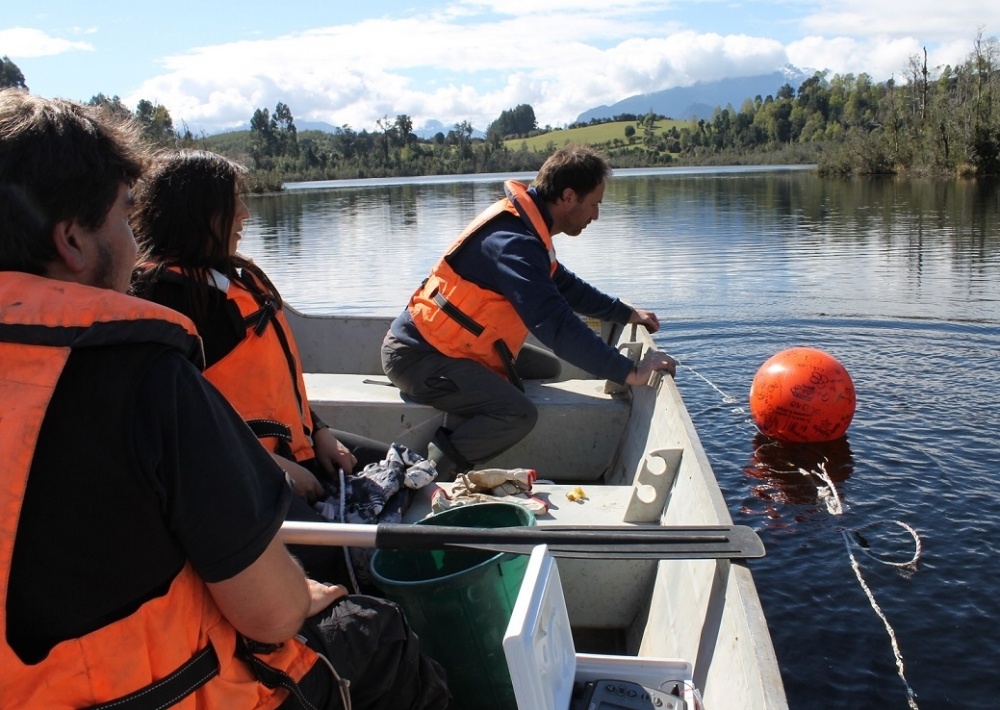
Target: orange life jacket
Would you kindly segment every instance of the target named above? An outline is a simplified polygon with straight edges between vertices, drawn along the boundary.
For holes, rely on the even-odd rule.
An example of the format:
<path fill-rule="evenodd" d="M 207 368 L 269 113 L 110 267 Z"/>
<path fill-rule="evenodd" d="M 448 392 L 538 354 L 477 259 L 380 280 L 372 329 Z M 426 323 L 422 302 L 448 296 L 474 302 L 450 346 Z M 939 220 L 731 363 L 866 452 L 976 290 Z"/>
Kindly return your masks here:
<path fill-rule="evenodd" d="M 550 274 L 554 274 L 558 264 L 549 228 L 523 183 L 508 180 L 504 184 L 506 196 L 485 210 L 468 225 L 433 268 L 430 275 L 411 297 L 408 308 L 410 316 L 424 339 L 442 353 L 451 357 L 472 359 L 517 382 L 511 363 L 527 338 L 528 330 L 512 305 L 503 295 L 481 287 L 461 277 L 449 264 L 449 257 L 460 248 L 465 241 L 489 222 L 503 214 L 510 213 L 526 219 L 530 224 L 535 235 L 542 241 L 550 255 Z"/>
<path fill-rule="evenodd" d="M 290 327 L 282 311 L 280 299 L 256 272 L 256 267 L 243 268 L 239 278 L 230 282 L 226 297 L 237 306 L 246 326 L 245 336 L 234 349 L 203 372 L 204 376 L 215 385 L 252 429 L 268 451 L 301 461 L 315 458 L 312 442 L 312 418 L 308 403 L 299 353 Z M 181 273 L 177 267 L 169 267 L 172 272 Z"/>
<path fill-rule="evenodd" d="M 161 342 L 176 346 L 193 359 L 201 356 L 201 346 L 191 322 L 182 315 L 152 303 L 110 291 L 14 272 L 1 272 L 0 277 L 0 460 L 4 461 L 0 487 L 0 659 L 0 707 L 58 710 L 91 706 L 117 700 L 168 678 L 186 664 L 214 653 L 218 672 L 200 687 L 178 700 L 177 708 L 275 708 L 286 696 L 286 691 L 270 689 L 258 682 L 247 664 L 236 658 L 238 634 L 222 615 L 204 583 L 187 564 L 164 595 L 147 601 L 130 615 L 83 636 L 59 642 L 39 664 L 25 665 L 7 643 L 6 620 L 8 582 L 18 521 L 36 443 L 49 401 L 73 347 L 133 342 Z M 265 659 L 268 664 L 283 669 L 297 681 L 316 662 L 316 654 L 293 638 Z"/>

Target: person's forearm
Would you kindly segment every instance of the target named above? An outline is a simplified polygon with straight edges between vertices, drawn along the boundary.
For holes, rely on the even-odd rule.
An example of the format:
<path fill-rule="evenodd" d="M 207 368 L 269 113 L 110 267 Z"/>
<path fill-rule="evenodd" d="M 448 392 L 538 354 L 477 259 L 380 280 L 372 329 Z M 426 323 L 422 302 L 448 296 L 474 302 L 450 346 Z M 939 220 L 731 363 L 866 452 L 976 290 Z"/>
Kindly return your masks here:
<path fill-rule="evenodd" d="M 302 569 L 280 541 L 275 537 L 260 557 L 248 567 L 230 579 L 206 585 L 226 619 L 241 633 L 249 638 L 264 643 L 280 643 L 296 635 L 310 612 L 313 601 Z"/>
<path fill-rule="evenodd" d="M 531 331 L 545 345 L 553 350 L 557 356 L 599 378 L 609 379 L 620 384 L 624 383 L 632 367 L 632 361 L 605 342 L 571 311 L 567 311 L 562 317 L 552 318 Z"/>
<path fill-rule="evenodd" d="M 564 267 L 560 266 L 553 278 L 561 294 L 575 312 L 585 316 L 597 318 L 624 325 L 628 323 L 633 313 L 632 308 L 618 299 L 608 295 L 581 279 Z"/>

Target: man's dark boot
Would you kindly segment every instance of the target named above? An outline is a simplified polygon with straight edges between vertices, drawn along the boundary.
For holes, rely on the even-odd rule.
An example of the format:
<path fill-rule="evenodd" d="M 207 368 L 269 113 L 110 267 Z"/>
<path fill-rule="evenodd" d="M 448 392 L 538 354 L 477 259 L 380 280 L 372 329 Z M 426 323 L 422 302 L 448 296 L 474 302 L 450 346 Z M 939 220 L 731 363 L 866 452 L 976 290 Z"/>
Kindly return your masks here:
<path fill-rule="evenodd" d="M 457 474 L 471 469 L 473 465 L 464 458 L 452 445 L 449 438 L 452 431 L 441 426 L 435 433 L 432 441 L 428 443 L 428 460 L 433 462 L 438 473 L 436 480 L 442 482 L 449 482 L 454 481 Z"/>

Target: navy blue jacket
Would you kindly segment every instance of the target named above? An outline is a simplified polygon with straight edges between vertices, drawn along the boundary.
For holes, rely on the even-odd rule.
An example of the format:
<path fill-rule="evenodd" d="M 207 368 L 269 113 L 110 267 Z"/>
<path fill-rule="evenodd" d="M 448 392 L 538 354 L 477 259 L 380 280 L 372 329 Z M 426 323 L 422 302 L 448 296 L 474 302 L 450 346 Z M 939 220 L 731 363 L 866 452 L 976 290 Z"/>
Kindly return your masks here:
<path fill-rule="evenodd" d="M 532 231 L 529 224 L 514 214 L 505 213 L 487 224 L 465 242 L 451 258 L 451 265 L 460 276 L 482 287 L 503 295 L 509 300 L 531 333 L 560 357 L 597 377 L 623 383 L 631 370 L 632 361 L 607 344 L 575 314 L 589 316 L 622 324 L 627 323 L 633 312 L 631 307 L 595 288 L 559 263 L 554 274 L 550 275 L 550 259 L 543 243 Z M 414 349 L 434 350 L 420 335 L 406 308 L 391 325 L 392 334 L 403 344 Z M 547 207 L 531 188 L 529 192 L 550 226 L 552 221 Z"/>

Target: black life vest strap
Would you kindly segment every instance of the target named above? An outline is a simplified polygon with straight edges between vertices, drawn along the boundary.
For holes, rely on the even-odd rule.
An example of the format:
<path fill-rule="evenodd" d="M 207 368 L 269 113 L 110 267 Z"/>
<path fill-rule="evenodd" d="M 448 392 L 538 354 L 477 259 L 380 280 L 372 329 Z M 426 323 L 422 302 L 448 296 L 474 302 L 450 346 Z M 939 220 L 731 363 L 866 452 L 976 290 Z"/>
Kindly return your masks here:
<path fill-rule="evenodd" d="M 485 328 L 449 301 L 445 296 L 436 289 L 431 293 L 431 298 L 445 314 L 454 320 L 462 327 L 477 337 L 481 335 Z"/>
<path fill-rule="evenodd" d="M 485 331 L 485 327 L 466 314 L 448 300 L 445 296 L 436 289 L 429 295 L 432 299 L 444 313 L 454 320 L 462 327 L 478 338 Z M 508 380 L 521 391 L 525 391 L 524 385 L 514 365 L 514 356 L 504 340 L 498 339 L 493 343 L 493 347 L 502 362 Z"/>
<path fill-rule="evenodd" d="M 199 689 L 219 673 L 219 664 L 215 649 L 209 644 L 173 673 L 124 697 L 89 707 L 85 710 L 161 710 L 170 707 Z"/>
<path fill-rule="evenodd" d="M 271 288 L 271 292 L 264 292 L 256 282 L 241 271 L 238 275 L 238 279 L 251 294 L 260 306 L 259 310 L 247 317 L 244 322 L 247 328 L 252 326 L 256 335 L 261 336 L 268 326 L 272 325 L 284 353 L 292 386 L 300 409 L 307 406 L 302 400 L 297 383 L 297 362 L 292 353 L 289 336 L 275 317 L 281 306 L 281 298 L 262 271 L 252 264 L 247 264 L 243 269 Z M 310 438 L 313 432 L 310 428 L 303 426 L 303 433 Z"/>
<path fill-rule="evenodd" d="M 277 443 L 275 453 L 283 457 L 295 461 L 291 448 L 292 434 L 291 428 L 281 422 L 268 419 L 254 419 L 245 421 L 253 433 L 258 439 L 269 438 L 277 438 Z"/>
<path fill-rule="evenodd" d="M 260 683 L 269 688 L 281 687 L 287 690 L 294 696 L 301 706 L 307 710 L 318 710 L 306 697 L 296 681 L 286 673 L 267 664 L 257 654 L 265 655 L 279 649 L 282 644 L 265 644 L 240 636 L 237 643 L 236 656 L 248 664 Z"/>
<path fill-rule="evenodd" d="M 292 439 L 291 430 L 288 426 L 278 421 L 267 419 L 255 419 L 253 420 L 247 420 L 246 423 L 257 438 L 266 438 L 273 437 L 290 443 Z"/>
<path fill-rule="evenodd" d="M 526 391 L 522 380 L 516 369 L 514 361 L 514 357 L 512 353 L 504 340 L 499 339 L 494 342 L 493 346 L 499 357 L 503 365 L 505 373 L 509 381 L 522 392 Z"/>

